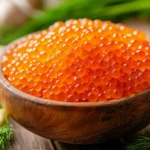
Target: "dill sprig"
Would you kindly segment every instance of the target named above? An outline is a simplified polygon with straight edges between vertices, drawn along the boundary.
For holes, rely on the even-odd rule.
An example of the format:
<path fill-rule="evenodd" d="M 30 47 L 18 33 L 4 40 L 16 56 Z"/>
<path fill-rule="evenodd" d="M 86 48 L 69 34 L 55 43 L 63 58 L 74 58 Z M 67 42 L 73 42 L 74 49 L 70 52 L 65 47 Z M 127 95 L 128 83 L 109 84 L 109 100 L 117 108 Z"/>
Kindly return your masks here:
<path fill-rule="evenodd" d="M 125 150 L 150 150 L 150 136 L 139 136 L 137 137 L 131 142 L 126 145 Z"/>
<path fill-rule="evenodd" d="M 8 120 L 4 125 L 0 127 L 0 150 L 5 150 L 8 143 L 8 142 L 12 139 L 13 135 L 12 127 L 9 125 Z"/>

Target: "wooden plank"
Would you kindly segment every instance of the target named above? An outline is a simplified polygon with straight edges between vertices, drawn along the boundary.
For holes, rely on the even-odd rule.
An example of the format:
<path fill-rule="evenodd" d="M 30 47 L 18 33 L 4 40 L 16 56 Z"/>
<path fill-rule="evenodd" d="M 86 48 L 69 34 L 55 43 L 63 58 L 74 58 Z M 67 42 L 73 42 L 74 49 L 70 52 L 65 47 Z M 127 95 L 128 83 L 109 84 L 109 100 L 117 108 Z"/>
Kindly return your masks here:
<path fill-rule="evenodd" d="M 150 125 L 148 126 L 139 132 L 139 134 L 144 135 L 149 135 L 150 137 Z"/>
<path fill-rule="evenodd" d="M 13 140 L 8 144 L 7 150 L 54 150 L 54 148 L 50 140 L 46 139 L 32 133 L 21 126 L 12 119 L 10 119 L 10 124 L 13 126 L 14 134 Z"/>

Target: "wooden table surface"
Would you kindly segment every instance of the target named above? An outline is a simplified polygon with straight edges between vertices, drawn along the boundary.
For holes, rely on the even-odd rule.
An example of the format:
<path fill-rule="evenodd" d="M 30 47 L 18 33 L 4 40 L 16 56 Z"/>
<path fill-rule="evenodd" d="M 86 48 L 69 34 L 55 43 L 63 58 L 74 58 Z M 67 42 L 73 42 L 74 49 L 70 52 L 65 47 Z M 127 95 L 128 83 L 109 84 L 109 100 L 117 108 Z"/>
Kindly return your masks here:
<path fill-rule="evenodd" d="M 12 141 L 9 144 L 7 148 L 7 150 L 121 150 L 121 143 L 119 140 L 114 142 L 96 145 L 87 145 L 85 146 L 73 145 L 64 144 L 52 141 L 49 140 L 36 135 L 28 131 L 22 127 L 12 119 L 10 117 L 10 123 L 13 127 L 14 131 L 14 137 Z M 150 38 L 150 23 L 145 23 L 134 20 L 126 23 L 128 25 L 135 28 L 140 29 L 145 32 L 148 36 L 149 40 Z M 150 132 L 150 127 L 146 130 L 149 130 Z M 142 134 L 144 132 L 143 130 Z"/>

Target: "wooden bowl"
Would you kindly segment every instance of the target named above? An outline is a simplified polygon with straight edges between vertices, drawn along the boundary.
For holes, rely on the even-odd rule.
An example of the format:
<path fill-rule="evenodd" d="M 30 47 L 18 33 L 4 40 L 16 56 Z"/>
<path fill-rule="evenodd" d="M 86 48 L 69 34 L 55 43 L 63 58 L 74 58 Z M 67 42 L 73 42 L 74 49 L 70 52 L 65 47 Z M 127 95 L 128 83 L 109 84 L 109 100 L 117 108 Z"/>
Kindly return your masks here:
<path fill-rule="evenodd" d="M 47 100 L 32 96 L 22 92 L 13 87 L 5 78 L 2 73 L 0 64 L 0 96 L 1 102 L 4 108 L 8 111 L 9 115 L 13 117 L 16 121 L 29 130 L 37 134 L 47 138 L 61 142 L 73 144 L 90 144 L 102 142 L 111 140 L 115 138 L 119 138 L 126 135 L 137 131 L 141 129 L 150 123 L 150 88 L 138 94 L 118 100 L 109 101 L 105 102 L 90 102 L 78 103 L 62 102 L 58 102 L 50 100 Z"/>

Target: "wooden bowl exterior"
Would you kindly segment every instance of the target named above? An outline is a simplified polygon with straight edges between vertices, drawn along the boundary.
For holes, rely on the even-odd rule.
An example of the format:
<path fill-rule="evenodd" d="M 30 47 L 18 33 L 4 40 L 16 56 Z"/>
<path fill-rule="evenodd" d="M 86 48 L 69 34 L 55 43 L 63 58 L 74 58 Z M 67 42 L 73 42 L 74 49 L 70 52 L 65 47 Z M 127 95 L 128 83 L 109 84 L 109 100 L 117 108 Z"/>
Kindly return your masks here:
<path fill-rule="evenodd" d="M 24 127 L 33 132 L 44 137 L 61 142 L 73 144 L 90 144 L 108 141 L 115 138 L 119 138 L 133 132 L 135 132 L 150 123 L 150 88 L 138 94 L 118 100 L 116 100 L 105 102 L 101 102 L 91 103 L 93 102 L 85 103 L 77 103 L 59 102 L 48 100 L 41 99 L 24 93 L 14 88 L 4 77 L 1 71 L 1 66 L 0 68 L 0 98 L 1 102 L 4 107 L 13 118 Z"/>

